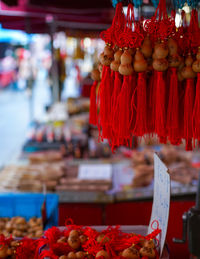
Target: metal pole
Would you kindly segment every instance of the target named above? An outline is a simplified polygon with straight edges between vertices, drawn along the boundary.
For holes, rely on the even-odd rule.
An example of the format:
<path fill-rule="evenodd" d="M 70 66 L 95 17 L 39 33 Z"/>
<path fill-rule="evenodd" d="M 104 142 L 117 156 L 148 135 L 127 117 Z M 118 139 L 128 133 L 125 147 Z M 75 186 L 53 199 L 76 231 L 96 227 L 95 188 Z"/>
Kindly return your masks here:
<path fill-rule="evenodd" d="M 199 174 L 198 183 L 197 190 L 196 199 L 196 203 L 195 208 L 199 210 L 200 210 L 200 171 Z"/>
<path fill-rule="evenodd" d="M 49 23 L 50 29 L 51 44 L 52 60 L 52 66 L 51 73 L 53 85 L 52 86 L 53 103 L 58 102 L 59 100 L 59 79 L 58 70 L 57 61 L 55 55 L 55 51 L 53 43 L 53 37 L 56 30 L 56 25 L 54 21 L 53 20 Z"/>

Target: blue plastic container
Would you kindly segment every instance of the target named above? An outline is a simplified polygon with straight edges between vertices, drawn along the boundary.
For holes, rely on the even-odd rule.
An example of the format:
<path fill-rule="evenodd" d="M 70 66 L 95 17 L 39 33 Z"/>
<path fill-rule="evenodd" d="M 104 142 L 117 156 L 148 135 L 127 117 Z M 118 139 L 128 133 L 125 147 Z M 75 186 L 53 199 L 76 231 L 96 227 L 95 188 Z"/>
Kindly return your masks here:
<path fill-rule="evenodd" d="M 9 217 L 19 216 L 23 217 L 27 220 L 28 220 L 32 217 L 41 217 L 41 211 L 42 205 L 44 201 L 44 195 L 39 193 L 34 194 L 28 193 L 21 193 L 17 194 L 13 193 L 1 193 L 0 196 L 0 217 Z M 53 226 L 57 226 L 58 224 L 58 199 L 59 199 L 57 194 L 47 194 L 46 197 L 46 204 L 47 224 L 45 228 L 46 229 Z"/>

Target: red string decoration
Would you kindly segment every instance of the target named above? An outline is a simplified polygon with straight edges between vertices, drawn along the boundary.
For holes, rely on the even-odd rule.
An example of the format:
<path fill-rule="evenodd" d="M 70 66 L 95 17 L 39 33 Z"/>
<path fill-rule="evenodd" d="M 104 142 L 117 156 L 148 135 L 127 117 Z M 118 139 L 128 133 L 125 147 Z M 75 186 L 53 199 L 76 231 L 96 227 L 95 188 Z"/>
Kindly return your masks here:
<path fill-rule="evenodd" d="M 142 136 L 147 133 L 147 97 L 146 93 L 147 89 L 146 80 L 146 72 L 140 72 L 138 73 L 137 88 L 137 101 L 136 118 L 135 127 L 133 132 L 135 136 Z"/>
<path fill-rule="evenodd" d="M 170 80 L 169 85 L 169 97 L 167 115 L 167 122 L 166 127 L 171 144 L 175 145 L 179 145 L 181 143 L 181 139 L 179 129 L 180 129 L 179 120 L 179 114 L 180 116 L 179 109 L 179 100 L 178 83 L 177 70 L 175 67 L 171 67 L 169 71 L 170 71 L 170 75 L 169 76 Z"/>
<path fill-rule="evenodd" d="M 166 136 L 166 112 L 165 107 L 166 109 L 165 100 L 165 95 L 166 91 L 165 88 L 166 88 L 164 76 L 162 71 L 156 71 L 156 83 L 155 81 L 156 87 L 155 85 L 156 91 L 156 98 L 155 117 L 155 131 L 158 135 L 159 137 L 164 139 Z"/>
<path fill-rule="evenodd" d="M 193 108 L 194 104 L 195 92 L 194 79 L 192 78 L 186 80 L 185 98 L 184 101 L 184 137 L 186 141 L 186 150 L 192 150 L 192 141 L 193 135 L 192 122 Z"/>
<path fill-rule="evenodd" d="M 97 125 L 97 110 L 96 95 L 96 90 L 98 83 L 99 82 L 95 81 L 94 82 L 91 88 L 90 97 L 90 108 L 89 119 L 89 123 L 95 126 Z"/>

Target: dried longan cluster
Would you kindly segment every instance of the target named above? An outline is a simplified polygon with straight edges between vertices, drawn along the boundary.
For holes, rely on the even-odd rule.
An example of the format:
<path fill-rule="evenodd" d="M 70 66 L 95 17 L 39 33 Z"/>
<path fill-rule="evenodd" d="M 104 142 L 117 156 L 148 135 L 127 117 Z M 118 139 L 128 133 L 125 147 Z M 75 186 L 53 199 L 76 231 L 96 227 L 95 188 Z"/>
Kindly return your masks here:
<path fill-rule="evenodd" d="M 44 259 L 47 255 L 49 256 L 48 252 L 52 252 L 51 256 L 58 256 L 58 259 L 93 259 L 97 258 L 102 259 L 107 258 L 126 259 L 124 258 L 137 259 L 149 259 L 158 258 L 158 254 L 153 240 L 136 234 L 127 234 L 113 228 L 109 228 L 101 232 L 97 232 L 97 231 L 91 228 L 78 228 L 76 229 L 72 229 L 68 231 L 64 231 L 60 234 L 58 234 L 59 237 L 56 242 L 49 241 L 49 246 L 45 248 L 47 253 L 47 254 L 43 253 Z M 55 236 L 55 234 L 51 234 L 50 236 Z"/>
<path fill-rule="evenodd" d="M 7 237 L 8 236 L 12 235 L 12 237 L 20 237 L 37 238 L 41 237 L 43 234 L 43 227 L 42 220 L 43 219 L 34 217 L 28 220 L 27 222 L 26 219 L 22 217 L 14 217 L 12 218 L 0 218 L 0 234 L 2 234 Z"/>

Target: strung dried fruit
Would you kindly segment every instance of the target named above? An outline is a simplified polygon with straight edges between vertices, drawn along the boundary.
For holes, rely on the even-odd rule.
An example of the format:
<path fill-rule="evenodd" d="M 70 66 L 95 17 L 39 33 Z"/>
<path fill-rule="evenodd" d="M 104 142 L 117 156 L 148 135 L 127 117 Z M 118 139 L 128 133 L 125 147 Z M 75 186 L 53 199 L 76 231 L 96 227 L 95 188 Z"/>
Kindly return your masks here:
<path fill-rule="evenodd" d="M 79 232 L 76 230 L 72 230 L 71 232 L 70 230 L 69 237 L 73 237 L 71 236 L 75 237 L 78 237 L 79 236 Z"/>
<path fill-rule="evenodd" d="M 157 59 L 158 58 L 155 53 L 154 51 L 152 56 L 153 60 Z"/>
<path fill-rule="evenodd" d="M 8 246 L 6 245 L 0 245 L 0 258 L 7 258 L 8 254 L 7 251 L 8 253 Z"/>
<path fill-rule="evenodd" d="M 142 72 L 146 71 L 148 66 L 147 62 L 144 58 L 143 54 L 142 53 L 139 49 L 137 49 L 134 60 L 134 70 L 137 72 Z"/>
<path fill-rule="evenodd" d="M 181 71 L 178 71 L 178 81 L 183 81 L 184 80 L 184 76 L 183 78 Z"/>
<path fill-rule="evenodd" d="M 144 243 L 144 247 L 148 247 L 155 248 L 155 245 L 153 240 L 146 240 Z"/>
<path fill-rule="evenodd" d="M 141 47 L 141 51 L 145 58 L 150 58 L 152 55 L 152 50 L 153 52 L 151 41 L 148 36 L 144 39 L 142 46 Z"/>
<path fill-rule="evenodd" d="M 81 243 L 83 243 L 87 241 L 87 236 L 83 235 L 79 235 L 81 236 L 79 238 Z"/>
<path fill-rule="evenodd" d="M 194 72 L 199 73 L 200 71 L 200 48 L 199 46 L 198 51 L 196 57 L 196 61 L 192 64 L 192 68 Z"/>
<path fill-rule="evenodd" d="M 107 235 L 101 234 L 99 236 L 98 234 L 97 241 L 99 243 L 100 243 L 104 244 L 110 241 L 109 237 L 105 236 Z"/>
<path fill-rule="evenodd" d="M 156 59 L 152 61 L 154 62 L 152 63 L 154 70 L 159 71 L 163 71 L 167 70 L 168 66 L 168 61 L 164 58 L 160 59 Z"/>
<path fill-rule="evenodd" d="M 109 56 L 114 55 L 114 52 L 112 48 L 108 45 L 107 44 L 104 48 L 104 54 Z"/>
<path fill-rule="evenodd" d="M 63 255 L 58 258 L 60 259 L 68 259 L 68 256 L 64 255 Z"/>
<path fill-rule="evenodd" d="M 69 246 L 74 249 L 78 249 L 80 246 L 80 242 L 81 244 L 79 237 L 75 236 L 69 236 L 68 241 Z"/>
<path fill-rule="evenodd" d="M 121 56 L 121 63 L 119 67 L 119 73 L 123 75 L 131 75 L 133 72 L 132 61 L 132 57 L 129 51 L 127 50 L 125 50 Z"/>
<path fill-rule="evenodd" d="M 133 259 L 137 259 L 141 257 L 140 256 L 138 250 L 132 246 L 133 247 L 130 247 L 126 249 L 122 252 L 122 256 L 125 258 Z"/>
<path fill-rule="evenodd" d="M 193 59 L 190 53 L 189 52 L 188 56 L 185 61 L 185 65 L 188 66 L 192 66 L 193 62 Z"/>
<path fill-rule="evenodd" d="M 168 59 L 169 67 L 179 67 L 180 63 L 181 63 L 181 59 L 179 55 L 178 54 L 174 54 L 170 56 L 169 57 Z"/>
<path fill-rule="evenodd" d="M 104 52 L 102 52 L 99 56 L 99 60 L 101 64 L 102 64 L 104 56 Z"/>
<path fill-rule="evenodd" d="M 169 54 L 170 56 L 173 55 L 177 54 L 178 49 L 178 45 L 176 41 L 174 39 L 170 38 L 168 41 L 167 46 L 168 44 Z"/>
<path fill-rule="evenodd" d="M 156 255 L 154 249 L 150 247 L 144 247 L 140 249 L 140 255 L 143 257 L 147 256 L 149 258 L 155 258 Z"/>
<path fill-rule="evenodd" d="M 10 248 L 7 249 L 7 254 L 8 256 L 12 256 L 14 253 L 14 249 Z"/>
<path fill-rule="evenodd" d="M 154 51 L 156 58 L 161 59 L 163 59 L 167 57 L 169 52 L 167 45 L 163 43 L 158 43 L 160 44 L 156 44 L 154 48 Z"/>
<path fill-rule="evenodd" d="M 76 254 L 73 252 L 69 252 L 67 258 L 70 259 L 76 259 Z"/>
<path fill-rule="evenodd" d="M 101 80 L 102 76 L 103 65 L 100 63 L 99 62 L 98 69 L 100 73 L 100 78 Z"/>
<path fill-rule="evenodd" d="M 76 253 L 76 257 L 77 259 L 81 259 L 85 257 L 85 252 L 81 251 L 80 251 Z"/>
<path fill-rule="evenodd" d="M 190 53 L 189 55 L 188 53 L 188 56 L 185 61 L 185 65 L 187 65 L 182 69 L 181 73 L 183 77 L 183 78 L 187 79 L 191 78 L 195 78 L 196 74 L 193 70 L 192 67 L 193 60 Z"/>
<path fill-rule="evenodd" d="M 93 69 L 91 73 L 91 78 L 95 81 L 100 81 L 100 71 L 97 69 Z"/>
<path fill-rule="evenodd" d="M 109 258 L 109 254 L 104 250 L 100 250 L 96 255 L 96 258 L 100 257 Z"/>
<path fill-rule="evenodd" d="M 120 62 L 121 57 L 123 53 L 123 51 L 119 49 L 119 50 L 116 51 L 114 55 L 114 62 L 113 60 L 110 66 L 113 71 L 118 71 L 119 70 Z"/>
<path fill-rule="evenodd" d="M 114 53 L 113 49 L 109 46 L 105 46 L 103 53 L 101 53 L 99 59 L 102 65 L 109 66 L 110 66 L 110 65 L 114 58 Z"/>

